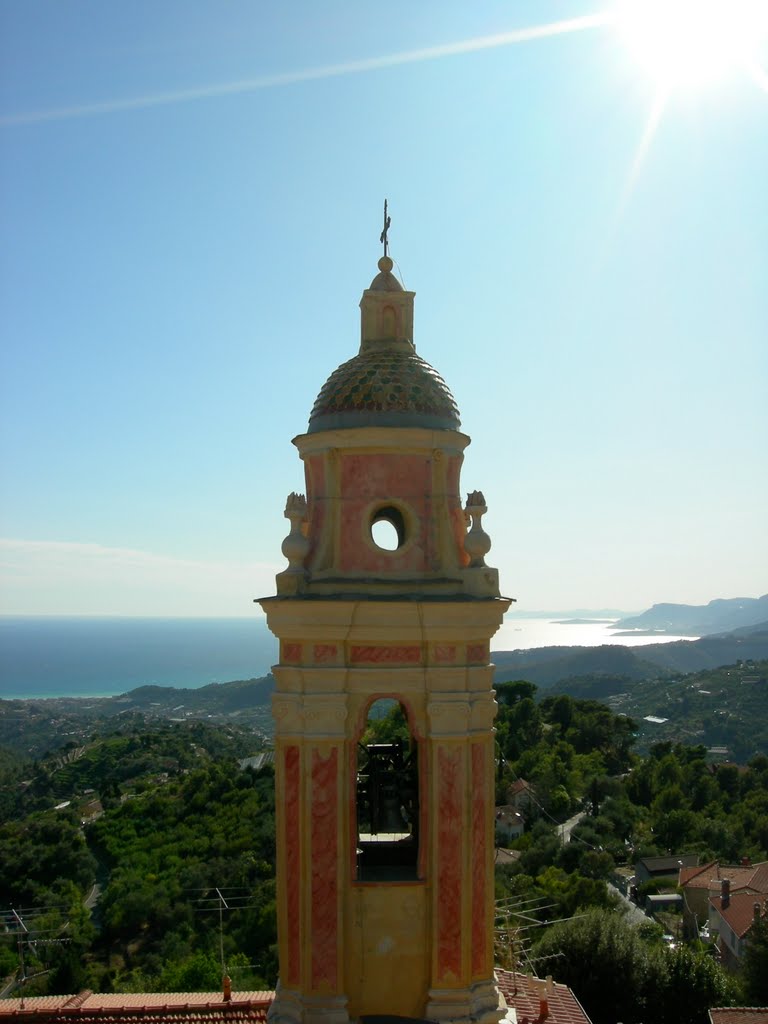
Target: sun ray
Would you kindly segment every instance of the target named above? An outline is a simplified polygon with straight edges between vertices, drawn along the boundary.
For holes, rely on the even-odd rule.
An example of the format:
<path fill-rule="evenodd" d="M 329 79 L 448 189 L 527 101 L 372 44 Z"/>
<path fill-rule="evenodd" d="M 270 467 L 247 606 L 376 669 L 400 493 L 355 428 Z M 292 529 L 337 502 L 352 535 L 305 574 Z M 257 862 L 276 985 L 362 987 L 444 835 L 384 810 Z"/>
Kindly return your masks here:
<path fill-rule="evenodd" d="M 565 34 L 603 27 L 612 22 L 613 16 L 607 13 L 598 13 L 466 40 L 380 56 L 208 86 L 122 99 L 0 116 L 0 125 L 19 125 L 78 118 L 150 108 L 225 96 L 243 94 L 271 88 L 367 72 L 503 47 Z"/>
<path fill-rule="evenodd" d="M 636 184 L 642 166 L 645 161 L 662 118 L 669 96 L 669 89 L 660 86 L 655 93 L 642 134 L 629 170 L 622 193 L 619 208 L 621 212 L 627 203 Z"/>

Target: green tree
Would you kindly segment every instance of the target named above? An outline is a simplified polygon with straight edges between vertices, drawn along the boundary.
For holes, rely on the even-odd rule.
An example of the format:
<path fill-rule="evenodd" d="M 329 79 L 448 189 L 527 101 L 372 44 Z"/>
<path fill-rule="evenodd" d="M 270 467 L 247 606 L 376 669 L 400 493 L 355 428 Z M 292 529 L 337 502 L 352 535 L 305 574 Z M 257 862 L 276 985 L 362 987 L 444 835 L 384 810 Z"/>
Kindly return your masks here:
<path fill-rule="evenodd" d="M 619 1020 L 629 1024 L 640 1024 L 644 1019 L 642 998 L 649 972 L 649 962 L 647 948 L 636 931 L 614 912 L 602 910 L 590 910 L 584 917 L 554 925 L 533 950 L 533 957 L 551 956 L 551 971 L 556 980 L 570 986 L 595 1024 L 615 1024 Z"/>
<path fill-rule="evenodd" d="M 653 1020 L 655 1024 L 709 1024 L 708 1010 L 712 1007 L 732 1005 L 736 1000 L 738 990 L 734 979 L 704 951 L 695 951 L 683 945 L 672 950 L 661 948 L 654 950 L 650 957 L 648 983 L 644 996 L 646 1020 Z"/>
<path fill-rule="evenodd" d="M 754 921 L 748 933 L 748 938 L 742 962 L 742 978 L 746 1000 L 748 1004 L 756 1006 L 768 1006 L 768 918 L 764 913 L 760 918 Z"/>
<path fill-rule="evenodd" d="M 212 952 L 198 951 L 179 963 L 167 964 L 159 977 L 158 986 L 159 991 L 170 992 L 216 991 L 222 988 L 222 972 L 220 962 Z"/>

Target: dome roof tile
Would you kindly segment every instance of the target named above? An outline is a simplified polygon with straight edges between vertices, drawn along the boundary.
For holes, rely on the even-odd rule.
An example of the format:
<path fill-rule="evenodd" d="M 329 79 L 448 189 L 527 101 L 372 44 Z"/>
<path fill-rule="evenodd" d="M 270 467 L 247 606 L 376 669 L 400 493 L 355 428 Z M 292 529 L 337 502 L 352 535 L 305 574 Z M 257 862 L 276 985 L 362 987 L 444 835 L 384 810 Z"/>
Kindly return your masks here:
<path fill-rule="evenodd" d="M 309 433 L 344 427 L 367 426 L 411 426 L 435 429 L 459 429 L 460 415 L 454 398 L 441 376 L 410 347 L 371 346 L 366 348 L 337 368 L 322 387 L 313 407 L 309 422 Z"/>

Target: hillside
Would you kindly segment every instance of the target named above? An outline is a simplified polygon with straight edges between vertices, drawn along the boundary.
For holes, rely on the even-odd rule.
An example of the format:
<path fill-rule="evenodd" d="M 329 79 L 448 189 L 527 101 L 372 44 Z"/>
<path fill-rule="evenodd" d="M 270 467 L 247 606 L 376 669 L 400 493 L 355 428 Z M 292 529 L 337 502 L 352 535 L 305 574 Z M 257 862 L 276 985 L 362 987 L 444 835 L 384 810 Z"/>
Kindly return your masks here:
<path fill-rule="evenodd" d="M 638 682 L 632 680 L 602 676 L 585 676 L 561 681 L 548 692 L 601 700 L 616 712 L 630 716 L 638 725 L 637 750 L 646 753 L 654 743 L 665 741 L 719 748 L 714 758 L 744 763 L 757 754 L 768 753 L 768 660 L 742 662 L 694 673 Z"/>
<path fill-rule="evenodd" d="M 732 631 L 739 628 L 764 623 L 768 620 L 768 593 L 759 598 L 716 599 L 703 606 L 666 603 L 655 604 L 649 609 L 639 615 L 622 619 L 616 623 L 616 630 L 645 630 L 676 635 L 703 636 Z"/>
<path fill-rule="evenodd" d="M 36 760 L 64 742 L 80 745 L 89 737 L 113 730 L 117 721 L 124 728 L 129 722 L 138 727 L 159 720 L 176 722 L 202 720 L 207 722 L 245 727 L 264 738 L 272 735 L 271 697 L 274 687 L 274 677 L 268 675 L 263 678 L 212 684 L 196 689 L 153 686 L 144 686 L 117 697 L 95 698 L 56 698 L 21 700 L 0 700 L 0 747 Z"/>
<path fill-rule="evenodd" d="M 768 628 L 758 626 L 735 633 L 706 637 L 693 641 L 680 641 L 635 647 L 619 645 L 605 645 L 598 647 L 559 646 L 509 652 L 493 651 L 496 682 L 524 677 L 542 687 L 548 687 L 568 678 L 594 674 L 609 675 L 631 680 L 664 677 L 670 674 L 700 671 L 751 659 L 756 660 L 768 658 Z"/>

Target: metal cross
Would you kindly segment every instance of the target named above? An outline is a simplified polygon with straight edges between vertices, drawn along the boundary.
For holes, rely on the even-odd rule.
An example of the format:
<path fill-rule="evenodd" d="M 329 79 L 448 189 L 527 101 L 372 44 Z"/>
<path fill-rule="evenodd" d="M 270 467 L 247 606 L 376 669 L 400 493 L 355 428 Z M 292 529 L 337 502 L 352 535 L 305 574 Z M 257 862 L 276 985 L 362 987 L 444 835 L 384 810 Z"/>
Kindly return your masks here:
<path fill-rule="evenodd" d="M 391 222 L 391 217 L 388 216 L 387 207 L 387 201 L 385 198 L 384 205 L 384 227 L 380 237 L 380 242 L 382 242 L 384 246 L 384 256 L 388 256 L 388 232 Z"/>

